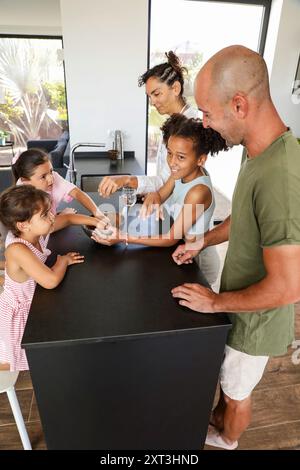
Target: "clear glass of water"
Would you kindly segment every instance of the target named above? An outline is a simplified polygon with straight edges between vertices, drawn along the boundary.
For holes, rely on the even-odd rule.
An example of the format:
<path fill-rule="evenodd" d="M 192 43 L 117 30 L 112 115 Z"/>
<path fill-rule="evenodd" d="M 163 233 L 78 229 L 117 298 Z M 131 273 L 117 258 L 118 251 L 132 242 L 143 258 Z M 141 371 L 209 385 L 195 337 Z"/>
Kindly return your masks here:
<path fill-rule="evenodd" d="M 128 246 L 128 216 L 129 208 L 134 206 L 137 200 L 137 197 L 136 190 L 132 188 L 128 187 L 123 187 L 121 197 L 123 209 L 122 211 L 124 216 L 124 225 L 126 236 L 126 246 Z"/>

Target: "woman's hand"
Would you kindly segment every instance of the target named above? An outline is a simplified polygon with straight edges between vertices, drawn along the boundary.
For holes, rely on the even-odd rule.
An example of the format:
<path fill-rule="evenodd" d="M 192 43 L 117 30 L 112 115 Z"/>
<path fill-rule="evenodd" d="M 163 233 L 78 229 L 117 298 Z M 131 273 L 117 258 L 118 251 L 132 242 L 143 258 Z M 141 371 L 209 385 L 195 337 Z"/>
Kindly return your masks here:
<path fill-rule="evenodd" d="M 98 188 L 98 191 L 101 197 L 107 198 L 111 196 L 110 195 L 114 193 L 119 189 L 126 185 L 128 183 L 129 177 L 130 176 L 119 176 L 115 175 L 117 176 L 107 176 L 103 178 Z"/>
<path fill-rule="evenodd" d="M 159 193 L 157 192 L 151 192 L 146 195 L 139 215 L 140 218 L 145 219 L 151 215 L 154 210 L 156 214 L 156 220 L 162 219 L 163 220 L 164 219 L 163 214 L 163 208 L 161 205 L 161 198 Z"/>
<path fill-rule="evenodd" d="M 67 262 L 68 267 L 69 265 L 83 263 L 84 261 L 84 256 L 77 252 L 70 252 L 64 255 L 58 255 L 58 261 L 60 259 Z"/>

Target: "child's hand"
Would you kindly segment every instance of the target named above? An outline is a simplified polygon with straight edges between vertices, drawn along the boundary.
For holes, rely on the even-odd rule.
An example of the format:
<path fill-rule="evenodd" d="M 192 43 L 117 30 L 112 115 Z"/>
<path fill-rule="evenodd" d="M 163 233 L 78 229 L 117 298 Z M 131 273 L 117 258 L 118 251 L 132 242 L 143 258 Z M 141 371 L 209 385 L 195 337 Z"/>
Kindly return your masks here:
<path fill-rule="evenodd" d="M 66 260 L 68 266 L 74 264 L 84 263 L 84 256 L 77 252 L 70 252 L 64 255 L 58 255 L 58 257 L 59 257 Z"/>
<path fill-rule="evenodd" d="M 93 231 L 91 238 L 98 243 L 109 246 L 111 246 L 118 243 L 123 240 L 118 229 L 112 226 L 108 228 L 110 229 L 102 230 L 97 229 Z"/>
<path fill-rule="evenodd" d="M 148 193 L 144 199 L 144 202 L 139 215 L 140 218 L 145 219 L 151 215 L 154 210 L 156 214 L 156 220 L 162 219 L 163 220 L 164 218 L 163 213 L 163 209 L 161 205 L 161 198 L 158 192 L 150 192 L 152 193 Z"/>
<path fill-rule="evenodd" d="M 110 220 L 106 218 L 101 220 L 97 219 L 94 221 L 97 222 L 93 225 L 95 225 L 95 230 L 100 232 L 109 235 L 114 232 L 112 231 L 116 228 L 112 226 Z"/>
<path fill-rule="evenodd" d="M 95 213 L 94 212 L 94 217 L 108 224 L 110 224 L 110 220 L 103 212 L 98 209 L 97 209 Z"/>

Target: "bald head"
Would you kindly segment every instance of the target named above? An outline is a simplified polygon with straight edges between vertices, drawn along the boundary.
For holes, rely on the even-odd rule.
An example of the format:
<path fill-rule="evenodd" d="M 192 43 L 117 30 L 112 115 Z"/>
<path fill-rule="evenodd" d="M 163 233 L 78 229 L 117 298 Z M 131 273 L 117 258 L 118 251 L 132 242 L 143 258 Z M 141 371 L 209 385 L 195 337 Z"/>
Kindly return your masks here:
<path fill-rule="evenodd" d="M 196 85 L 200 85 L 204 80 L 208 85 L 209 91 L 216 93 L 222 102 L 227 102 L 237 93 L 241 93 L 247 96 L 253 97 L 260 102 L 266 99 L 270 99 L 268 72 L 264 59 L 257 53 L 243 46 L 235 45 L 222 49 L 209 59 L 199 72 L 196 79 Z"/>

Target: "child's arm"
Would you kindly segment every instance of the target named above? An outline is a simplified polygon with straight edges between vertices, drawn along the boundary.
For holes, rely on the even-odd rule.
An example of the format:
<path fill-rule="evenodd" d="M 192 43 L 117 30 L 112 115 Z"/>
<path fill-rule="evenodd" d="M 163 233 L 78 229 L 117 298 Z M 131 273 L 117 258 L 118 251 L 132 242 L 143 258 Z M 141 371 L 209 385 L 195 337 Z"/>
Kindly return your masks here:
<path fill-rule="evenodd" d="M 96 227 L 101 230 L 101 229 L 105 229 L 110 222 L 106 217 L 100 221 L 98 218 L 88 216 L 81 214 L 75 214 L 69 213 L 67 214 L 58 214 L 55 218 L 54 224 L 52 230 L 54 232 L 62 229 L 68 226 L 73 225 L 88 225 Z"/>
<path fill-rule="evenodd" d="M 106 216 L 99 210 L 97 206 L 91 198 L 84 192 L 78 188 L 74 188 L 74 189 L 70 191 L 69 195 L 73 197 L 92 214 L 96 217 L 101 218 Z"/>
<path fill-rule="evenodd" d="M 156 213 L 156 219 L 158 220 L 162 214 L 161 215 L 160 209 L 160 205 L 164 203 L 173 192 L 175 184 L 175 181 L 171 175 L 164 185 L 156 192 L 148 193 L 145 199 L 142 207 L 140 213 L 140 217 L 144 219 L 151 215 L 154 209 Z"/>
<path fill-rule="evenodd" d="M 171 175 L 164 185 L 160 188 L 158 192 L 161 200 L 161 203 L 164 203 L 169 197 L 172 193 L 174 189 L 175 185 L 175 181 L 173 177 Z"/>
<path fill-rule="evenodd" d="M 44 288 L 49 289 L 55 288 L 62 280 L 69 265 L 84 262 L 84 256 L 82 256 L 78 253 L 72 252 L 62 256 L 58 255 L 57 259 L 54 265 L 50 268 L 40 261 L 40 260 L 26 245 L 19 243 L 14 243 L 9 246 L 6 251 L 7 269 L 8 275 L 17 282 L 24 282 L 29 278 L 33 279 Z"/>
<path fill-rule="evenodd" d="M 207 197 L 207 191 L 210 193 L 209 189 L 205 186 L 201 185 L 196 185 L 187 194 L 185 198 L 184 204 L 178 216 L 171 227 L 168 233 L 151 237 L 135 237 L 129 236 L 127 242 L 129 243 L 140 244 L 149 246 L 164 247 L 168 247 L 173 246 L 186 235 L 188 231 L 191 227 L 201 215 L 203 212 L 203 205 Z M 207 206 L 208 207 L 210 205 L 210 201 Z M 201 186 L 201 189 L 198 188 Z M 196 206 L 200 205 L 200 207 Z"/>
<path fill-rule="evenodd" d="M 101 238 L 95 232 L 92 237 L 97 242 L 107 245 L 112 245 L 121 241 L 134 244 L 140 244 L 149 246 L 164 247 L 169 247 L 174 245 L 185 236 L 186 236 L 190 228 L 207 208 L 210 206 L 212 197 L 210 189 L 206 186 L 202 185 L 196 185 L 186 195 L 183 208 L 168 233 L 151 237 L 138 237 L 128 236 L 120 232 L 116 231 L 117 235 L 112 239 L 108 237 L 106 238 Z M 188 238 L 190 242 L 195 240 L 197 236 L 193 236 Z"/>

